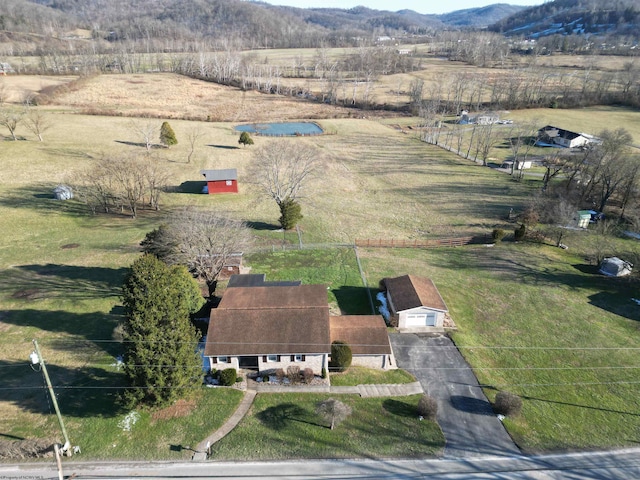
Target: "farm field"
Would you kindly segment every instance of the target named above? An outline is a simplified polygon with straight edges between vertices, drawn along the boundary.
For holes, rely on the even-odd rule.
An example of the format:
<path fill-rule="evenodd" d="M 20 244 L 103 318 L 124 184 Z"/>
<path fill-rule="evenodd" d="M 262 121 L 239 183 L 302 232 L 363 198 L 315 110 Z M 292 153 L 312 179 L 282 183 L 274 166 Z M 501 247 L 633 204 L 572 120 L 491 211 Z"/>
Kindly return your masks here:
<path fill-rule="evenodd" d="M 116 328 L 122 312 L 118 295 L 125 270 L 139 254 L 139 242 L 173 210 L 188 205 L 212 208 L 252 224 L 259 251 L 247 254 L 247 264 L 270 280 L 291 279 L 328 284 L 332 312 L 369 313 L 369 303 L 351 250 L 277 251 L 282 242 L 297 243 L 298 235 L 277 231 L 278 207 L 255 194 L 246 175 L 255 148 L 271 140 L 257 136 L 253 147 L 239 148 L 233 122 L 189 121 L 218 104 L 222 89 L 232 112 L 249 102 L 238 92 L 164 73 L 163 76 L 98 76 L 46 109 L 52 125 L 40 143 L 24 129 L 25 140 L 0 142 L 0 223 L 4 238 L 0 245 L 0 383 L 9 389 L 0 390 L 0 429 L 7 438 L 57 438 L 58 427 L 43 391 L 41 375 L 27 365 L 32 339 L 37 337 L 55 384 L 68 387 L 59 398 L 73 441 L 81 444 L 88 458 L 142 458 L 130 444 L 140 441 L 141 430 L 154 425 L 144 458 L 188 458 L 187 447 L 224 420 L 240 399 L 232 392 L 215 409 L 211 400 L 218 392 L 195 392 L 178 417 L 163 419 L 142 411 L 138 429 L 125 434 L 117 425 L 126 416 L 111 400 L 122 379 L 115 365 L 119 353 Z M 585 259 L 592 237 L 575 233 L 568 236 L 569 251 L 528 243 L 432 250 L 360 250 L 368 286 L 375 290 L 381 278 L 409 273 L 431 277 L 437 283 L 459 329 L 453 336 L 491 397 L 501 388 L 524 396 L 523 416 L 505 421 L 510 432 L 525 451 L 614 447 L 636 444 L 640 427 L 634 381 L 640 337 L 637 327 L 640 314 L 630 298 L 638 295 L 638 281 L 611 281 L 598 276 Z M 349 243 L 359 239 L 416 239 L 486 234 L 496 227 L 514 228 L 504 220 L 510 209 L 520 212 L 539 187 L 535 180 L 516 183 L 507 176 L 458 157 L 393 127 L 407 118 L 334 118 L 295 102 L 277 108 L 278 97 L 256 96 L 251 108 L 264 112 L 261 121 L 276 119 L 280 108 L 297 120 L 318 114 L 318 123 L 333 135 L 285 139 L 312 144 L 324 158 L 323 176 L 312 181 L 303 198 L 302 243 Z M 180 142 L 170 149 L 152 149 L 157 162 L 170 172 L 170 187 L 158 212 L 143 211 L 136 220 L 121 214 L 92 216 L 79 201 L 59 202 L 52 199 L 52 188 L 73 178 L 74 172 L 91 168 L 93 160 L 103 155 L 144 154 L 133 125 L 150 119 L 80 114 L 95 98 L 95 87 L 109 102 L 104 108 L 117 112 L 166 114 Z M 550 123 L 592 132 L 599 125 L 628 127 L 637 142 L 640 137 L 639 113 L 623 109 L 594 109 L 509 112 L 513 120 L 549 115 Z M 198 195 L 202 168 L 238 168 L 240 187 L 239 195 Z M 430 430 L 422 447 L 414 454 L 438 454 L 441 439 Z M 189 164 L 187 135 L 196 129 L 204 132 Z M 362 408 L 393 422 L 395 414 L 377 403 Z M 223 443 L 219 458 L 246 458 L 244 453 Z M 212 103 L 201 111 L 189 99 L 196 90 Z M 621 252 L 639 249 L 635 240 L 620 240 L 617 247 Z M 170 450 L 166 433 L 171 430 L 179 432 Z M 247 429 L 230 438 L 249 442 Z M 171 90 L 171 102 L 153 101 Z M 100 442 L 94 432 L 102 429 L 110 433 Z M 76 387 L 101 386 L 85 395 Z M 140 101 L 142 88 L 148 88 L 147 104 Z M 286 424 L 288 436 L 302 428 Z M 279 454 L 268 451 L 255 456 L 260 459 Z M 313 421 L 308 404 L 302 418 Z M 266 399 L 260 408 L 273 407 Z"/>

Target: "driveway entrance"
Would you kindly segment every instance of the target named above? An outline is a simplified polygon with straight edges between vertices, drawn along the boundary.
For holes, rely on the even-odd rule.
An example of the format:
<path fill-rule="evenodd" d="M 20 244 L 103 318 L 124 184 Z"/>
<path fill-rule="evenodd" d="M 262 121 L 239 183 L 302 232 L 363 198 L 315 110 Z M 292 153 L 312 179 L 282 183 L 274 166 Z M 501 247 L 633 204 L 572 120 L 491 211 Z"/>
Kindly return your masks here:
<path fill-rule="evenodd" d="M 475 457 L 483 455 L 492 455 L 507 456 L 520 454 L 519 450 L 494 413 L 473 372 L 451 340 L 445 335 L 433 336 L 400 333 L 393 333 L 390 337 L 397 365 L 413 374 L 421 384 L 425 392 L 437 400 L 438 406 L 437 420 L 443 431 L 446 440 L 445 457 Z"/>

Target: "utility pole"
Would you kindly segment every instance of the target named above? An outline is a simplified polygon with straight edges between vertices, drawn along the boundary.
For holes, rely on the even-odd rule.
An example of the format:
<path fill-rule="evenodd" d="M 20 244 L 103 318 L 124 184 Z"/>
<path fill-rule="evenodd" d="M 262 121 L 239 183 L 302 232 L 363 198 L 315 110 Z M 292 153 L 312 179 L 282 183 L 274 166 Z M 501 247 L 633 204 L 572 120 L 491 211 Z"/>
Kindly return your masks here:
<path fill-rule="evenodd" d="M 31 353 L 30 358 L 32 365 L 40 364 L 46 382 L 53 405 L 55 409 L 65 442 L 61 449 L 62 454 L 72 455 L 72 451 L 70 442 L 67 433 L 59 408 L 55 394 L 46 367 L 44 360 L 40 352 L 37 341 L 34 338 L 33 342 L 35 349 L 35 351 Z"/>

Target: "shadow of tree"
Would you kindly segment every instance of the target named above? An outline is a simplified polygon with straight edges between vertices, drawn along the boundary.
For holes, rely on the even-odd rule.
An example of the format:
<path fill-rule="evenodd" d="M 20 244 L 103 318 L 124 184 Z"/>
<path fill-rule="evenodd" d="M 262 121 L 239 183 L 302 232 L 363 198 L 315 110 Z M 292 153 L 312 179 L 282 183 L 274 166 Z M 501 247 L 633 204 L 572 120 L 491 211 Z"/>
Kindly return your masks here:
<path fill-rule="evenodd" d="M 403 417 L 413 418 L 417 418 L 418 415 L 415 406 L 404 402 L 393 399 L 387 399 L 383 401 L 383 408 L 391 414 Z"/>
<path fill-rule="evenodd" d="M 80 418 L 95 417 L 113 417 L 125 411 L 118 402 L 118 394 L 124 386 L 125 376 L 114 368 L 82 367 L 75 369 L 47 363 L 47 369 L 63 416 Z M 14 362 L 1 360 L 0 365 L 0 383 L 3 387 L 0 391 L 0 401 L 11 403 L 24 410 L 39 414 L 53 414 L 54 412 L 46 385 L 41 371 L 33 369 L 28 362 Z"/>
<path fill-rule="evenodd" d="M 7 296 L 29 300 L 62 296 L 74 299 L 83 299 L 102 298 L 119 295 L 121 286 L 127 271 L 127 268 L 86 267 L 69 265 L 51 264 L 37 265 L 33 264 L 17 266 L 4 270 L 0 276 L 0 291 Z"/>
<path fill-rule="evenodd" d="M 146 148 L 146 143 L 138 142 L 115 140 L 116 143 L 124 144 L 125 145 L 139 147 Z M 168 148 L 164 145 L 160 144 L 151 144 L 150 148 L 153 149 L 164 149 Z"/>
<path fill-rule="evenodd" d="M 208 147 L 223 149 L 228 149 L 232 150 L 239 149 L 241 148 L 237 146 L 221 145 L 209 144 Z"/>
<path fill-rule="evenodd" d="M 280 225 L 272 224 L 264 222 L 253 222 L 249 221 L 251 222 L 246 222 L 247 226 L 251 229 L 256 230 L 262 230 L 271 231 L 280 230 L 281 226 Z"/>
<path fill-rule="evenodd" d="M 113 340 L 113 333 L 121 318 L 117 315 L 100 312 L 78 313 L 71 313 L 66 311 L 54 310 L 50 311 L 46 310 L 25 309 L 23 310 L 0 311 L 0 315 L 4 324 L 11 324 L 22 327 L 28 327 L 51 332 L 64 332 L 74 335 L 74 338 L 58 339 L 54 338 L 47 342 L 48 346 L 59 351 L 67 351 L 72 348 L 75 355 L 87 352 L 87 356 L 94 355 L 96 346 L 103 351 L 114 357 L 122 351 L 121 345 Z"/>
<path fill-rule="evenodd" d="M 297 405 L 290 403 L 284 403 L 265 409 L 257 414 L 257 418 L 267 427 L 277 431 L 287 428 L 291 422 L 299 422 L 318 426 L 322 426 L 309 420 L 309 413 L 304 409 Z"/>
<path fill-rule="evenodd" d="M 451 405 L 456 409 L 464 412 L 482 415 L 493 416 L 494 414 L 493 410 L 489 402 L 485 400 L 461 395 L 454 395 L 450 397 Z"/>
<path fill-rule="evenodd" d="M 60 213 L 76 217 L 87 217 L 91 216 L 90 210 L 81 202 L 73 199 L 69 200 L 57 200 L 54 196 L 53 191 L 57 184 L 49 183 L 40 183 L 19 187 L 15 187 L 7 194 L 0 196 L 0 206 L 17 209 L 28 209 L 36 211 L 43 214 L 56 214 Z"/>

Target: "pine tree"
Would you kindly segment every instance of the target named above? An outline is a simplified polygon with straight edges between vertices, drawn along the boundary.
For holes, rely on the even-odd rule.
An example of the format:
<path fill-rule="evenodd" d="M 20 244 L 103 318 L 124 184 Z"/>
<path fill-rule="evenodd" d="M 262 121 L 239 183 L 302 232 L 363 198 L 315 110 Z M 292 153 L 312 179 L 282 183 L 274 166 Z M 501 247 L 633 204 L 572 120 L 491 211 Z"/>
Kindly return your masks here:
<path fill-rule="evenodd" d="M 123 397 L 131 405 L 142 403 L 153 406 L 166 404 L 185 394 L 189 387 L 200 385 L 202 381 L 202 362 L 197 350 L 198 335 L 188 316 L 201 307 L 204 302 L 197 283 L 184 266 L 169 266 L 148 253 L 135 261 L 124 282 L 122 296 L 126 314 L 124 326 L 125 361 L 124 371 L 130 386 Z"/>
<path fill-rule="evenodd" d="M 238 143 L 243 145 L 244 146 L 249 145 L 253 145 L 254 141 L 253 140 L 248 132 L 242 132 L 239 138 Z"/>
<path fill-rule="evenodd" d="M 168 147 L 175 145 L 178 143 L 175 133 L 169 123 L 165 121 L 162 125 L 160 131 L 160 142 Z"/>
<path fill-rule="evenodd" d="M 287 198 L 279 204 L 281 214 L 279 221 L 283 229 L 288 230 L 293 229 L 297 224 L 303 217 L 301 213 L 301 207 L 299 203 L 294 200 L 290 198 Z"/>

